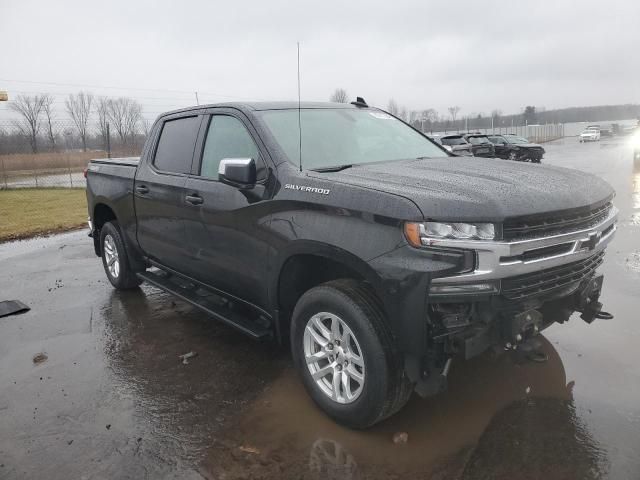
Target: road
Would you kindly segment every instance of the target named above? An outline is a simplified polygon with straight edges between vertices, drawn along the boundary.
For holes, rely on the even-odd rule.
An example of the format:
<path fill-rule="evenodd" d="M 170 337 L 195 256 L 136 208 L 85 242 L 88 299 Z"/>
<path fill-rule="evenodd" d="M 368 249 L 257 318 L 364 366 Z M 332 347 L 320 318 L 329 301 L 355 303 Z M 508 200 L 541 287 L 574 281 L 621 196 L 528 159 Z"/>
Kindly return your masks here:
<path fill-rule="evenodd" d="M 634 170 L 630 148 L 621 139 L 583 145 L 571 138 L 547 146 L 546 163 L 580 169 L 601 176 L 615 186 L 621 227 L 601 269 L 605 276 L 603 302 L 616 319 L 587 325 L 576 316 L 567 324 L 553 326 L 543 334 L 548 362 L 517 365 L 507 356 L 485 355 L 473 361 L 453 363 L 448 392 L 431 399 L 412 398 L 405 411 L 368 431 L 356 432 L 336 426 L 314 407 L 294 375 L 288 352 L 273 345 L 256 343 L 150 286 L 127 294 L 111 289 L 84 231 L 0 246 L 0 298 L 21 300 L 31 307 L 30 313 L 0 319 L 0 479 L 143 478 L 247 478 L 362 479 L 366 478 L 559 479 L 640 479 L 640 257 L 640 167 Z M 408 432 L 407 444 L 394 444 L 391 439 L 395 432 Z M 185 365 L 177 356 L 192 351 L 198 354 Z"/>

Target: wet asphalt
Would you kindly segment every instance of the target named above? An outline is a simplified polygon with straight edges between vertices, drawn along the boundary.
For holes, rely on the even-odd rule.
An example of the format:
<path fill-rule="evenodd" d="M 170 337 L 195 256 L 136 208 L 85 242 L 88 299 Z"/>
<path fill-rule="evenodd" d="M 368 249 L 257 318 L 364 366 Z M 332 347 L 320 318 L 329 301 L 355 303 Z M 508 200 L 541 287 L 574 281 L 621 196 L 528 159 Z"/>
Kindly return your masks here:
<path fill-rule="evenodd" d="M 109 285 L 85 232 L 73 232 L 52 237 L 0 245 L 0 299 L 19 299 L 32 308 L 27 314 L 0 318 L 0 479 L 93 479 L 122 478 L 239 479 L 246 478 L 363 479 L 367 478 L 554 479 L 639 479 L 640 469 L 640 165 L 635 167 L 627 139 L 609 139 L 582 145 L 572 138 L 549 144 L 544 162 L 591 172 L 610 182 L 617 192 L 616 205 L 620 210 L 619 229 L 601 270 L 606 276 L 602 299 L 616 319 L 587 325 L 575 315 L 568 324 L 552 326 L 544 332 L 543 347 L 549 358 L 546 363 L 515 364 L 508 355 L 486 354 L 475 360 L 454 362 L 448 392 L 430 399 L 413 398 L 401 413 L 366 432 L 349 431 L 330 422 L 309 400 L 293 372 L 288 353 L 274 345 L 257 343 L 153 287 L 143 286 L 138 292 L 117 292 Z M 392 438 L 397 431 L 409 434 L 407 444 L 393 444 Z M 191 352 L 198 354 L 185 364 L 178 356 Z"/>

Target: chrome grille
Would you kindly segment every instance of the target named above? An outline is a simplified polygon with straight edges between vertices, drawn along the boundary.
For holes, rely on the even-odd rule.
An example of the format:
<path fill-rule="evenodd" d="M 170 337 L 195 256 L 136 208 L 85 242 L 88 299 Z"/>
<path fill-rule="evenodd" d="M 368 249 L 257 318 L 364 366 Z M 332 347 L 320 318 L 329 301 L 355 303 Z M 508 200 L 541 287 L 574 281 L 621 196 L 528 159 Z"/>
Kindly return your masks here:
<path fill-rule="evenodd" d="M 554 290 L 570 286 L 579 282 L 591 276 L 602 262 L 604 255 L 604 250 L 602 252 L 580 261 L 524 275 L 509 278 L 502 280 L 502 295 L 510 300 L 521 300 L 552 292 Z"/>
<path fill-rule="evenodd" d="M 510 220 L 506 220 L 503 225 L 503 238 L 506 240 L 519 240 L 553 235 L 586 229 L 601 222 L 607 218 L 612 208 L 612 203 L 609 202 L 601 206 L 587 211 L 541 216 L 534 216 L 526 218 L 518 218 Z"/>

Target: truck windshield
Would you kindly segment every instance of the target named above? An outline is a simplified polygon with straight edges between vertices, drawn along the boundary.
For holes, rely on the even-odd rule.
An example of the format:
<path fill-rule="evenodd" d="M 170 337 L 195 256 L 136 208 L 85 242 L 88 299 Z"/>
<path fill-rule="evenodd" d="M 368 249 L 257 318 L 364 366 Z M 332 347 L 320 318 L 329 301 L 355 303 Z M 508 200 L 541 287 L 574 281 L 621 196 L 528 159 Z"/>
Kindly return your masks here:
<path fill-rule="evenodd" d="M 428 157 L 447 157 L 446 153 L 425 137 L 393 117 L 379 110 L 367 109 L 301 109 L 302 151 L 302 166 L 309 169 L 324 169 L 339 166 Z M 291 163 L 297 165 L 299 161 L 299 148 L 298 109 L 258 111 L 257 112 Z"/>

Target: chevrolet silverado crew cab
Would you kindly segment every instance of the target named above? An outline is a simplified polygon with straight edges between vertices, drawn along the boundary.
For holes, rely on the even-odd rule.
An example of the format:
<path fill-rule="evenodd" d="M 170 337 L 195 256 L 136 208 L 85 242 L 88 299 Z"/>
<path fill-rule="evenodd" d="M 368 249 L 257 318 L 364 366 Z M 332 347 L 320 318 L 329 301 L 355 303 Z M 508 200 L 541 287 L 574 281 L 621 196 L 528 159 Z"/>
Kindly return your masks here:
<path fill-rule="evenodd" d="M 307 390 L 317 405 L 336 421 L 354 428 L 366 428 L 400 410 L 414 390 L 423 397 L 443 391 L 453 358 L 471 359 L 489 348 L 536 353 L 537 334 L 555 322 L 564 323 L 577 311 L 586 322 L 608 317 L 599 301 L 603 278 L 596 271 L 616 230 L 617 209 L 612 205 L 614 190 L 601 179 L 574 170 L 490 159 L 454 156 L 406 123 L 359 100 L 353 104 L 297 103 L 234 103 L 200 106 L 162 114 L 154 123 L 140 158 L 92 160 L 87 169 L 87 191 L 91 236 L 110 283 L 117 289 L 135 288 L 144 281 L 177 296 L 252 337 L 289 343 L 294 363 Z"/>

